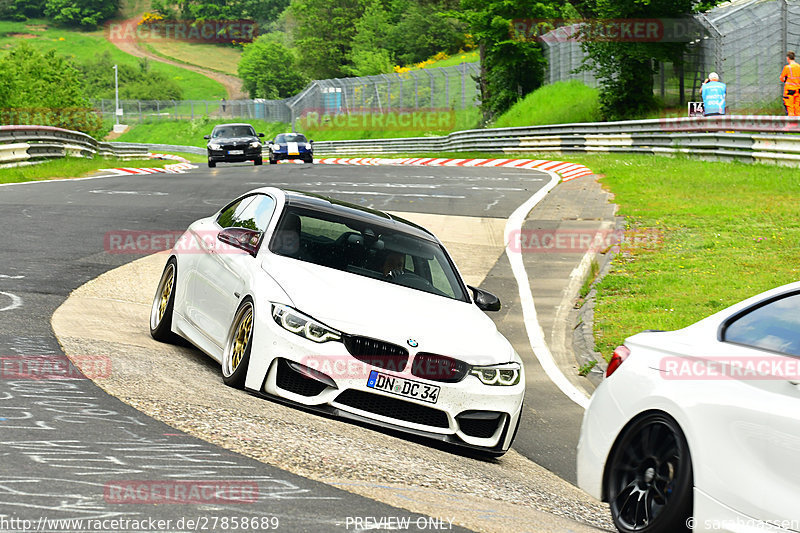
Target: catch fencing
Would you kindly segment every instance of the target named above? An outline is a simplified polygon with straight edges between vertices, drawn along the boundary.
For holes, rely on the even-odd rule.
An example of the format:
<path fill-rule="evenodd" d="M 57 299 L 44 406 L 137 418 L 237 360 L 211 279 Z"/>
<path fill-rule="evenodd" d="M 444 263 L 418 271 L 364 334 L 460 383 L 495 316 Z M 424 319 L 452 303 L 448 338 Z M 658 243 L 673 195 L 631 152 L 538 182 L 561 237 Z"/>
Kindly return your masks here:
<path fill-rule="evenodd" d="M 311 113 L 322 115 L 384 113 L 415 110 L 454 110 L 477 106 L 480 101 L 476 78 L 479 71 L 478 63 L 462 63 L 454 66 L 411 70 L 405 72 L 362 77 L 328 79 L 313 81 L 300 93 L 290 98 L 275 100 L 256 99 L 248 100 L 206 100 L 184 101 L 120 100 L 121 115 L 120 121 L 128 124 L 156 120 L 191 120 L 205 116 L 213 118 L 259 120 L 290 123 Z M 114 100 L 103 99 L 94 102 L 94 106 L 107 119 L 114 120 Z"/>
<path fill-rule="evenodd" d="M 727 85 L 727 103 L 731 112 L 740 113 L 768 112 L 783 113 L 780 106 L 782 88 L 779 77 L 788 50 L 800 51 L 800 0 L 733 0 L 693 18 L 700 33 L 687 40 L 687 46 L 682 63 L 660 63 L 655 66 L 654 91 L 665 103 L 673 105 L 699 100 L 702 81 L 714 70 Z M 586 57 L 578 38 L 578 24 L 555 29 L 542 37 L 548 62 L 546 83 L 577 79 L 590 86 L 598 86 L 592 71 L 578 71 Z"/>

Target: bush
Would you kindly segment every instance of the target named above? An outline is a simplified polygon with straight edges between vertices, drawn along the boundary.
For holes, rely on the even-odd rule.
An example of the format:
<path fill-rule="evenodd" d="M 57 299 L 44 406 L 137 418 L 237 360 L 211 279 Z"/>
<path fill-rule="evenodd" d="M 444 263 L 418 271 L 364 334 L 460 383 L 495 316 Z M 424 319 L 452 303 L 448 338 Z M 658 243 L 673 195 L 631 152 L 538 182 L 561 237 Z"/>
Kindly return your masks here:
<path fill-rule="evenodd" d="M 138 66 L 124 65 L 118 65 L 118 71 L 120 94 L 120 98 L 125 99 L 152 100 L 182 100 L 183 92 L 180 86 L 170 78 L 159 72 L 152 71 L 148 60 L 144 58 L 139 60 Z M 113 68 L 115 62 L 107 50 L 105 53 L 94 60 L 82 64 L 78 67 L 82 73 L 87 94 L 94 98 L 103 98 L 110 99 L 115 97 L 114 75 Z"/>
<path fill-rule="evenodd" d="M 82 77 L 78 70 L 63 57 L 56 55 L 55 51 L 40 52 L 26 43 L 21 43 L 8 51 L 4 56 L 0 57 L 0 107 L 2 114 L 0 121 L 5 124 L 31 124 L 55 126 L 95 134 L 102 131 L 103 127 L 101 119 L 90 107 L 83 93 Z"/>
<path fill-rule="evenodd" d="M 45 15 L 55 22 L 70 26 L 75 26 L 83 28 L 94 28 L 115 15 L 119 8 L 119 0 L 46 0 L 45 9 Z"/>

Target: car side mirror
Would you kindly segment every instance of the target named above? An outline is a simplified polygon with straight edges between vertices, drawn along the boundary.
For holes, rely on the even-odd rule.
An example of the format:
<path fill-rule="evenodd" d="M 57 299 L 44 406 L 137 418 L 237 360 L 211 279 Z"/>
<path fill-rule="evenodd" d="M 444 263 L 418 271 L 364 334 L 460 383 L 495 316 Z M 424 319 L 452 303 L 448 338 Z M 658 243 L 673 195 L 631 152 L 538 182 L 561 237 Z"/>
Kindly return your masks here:
<path fill-rule="evenodd" d="M 309 143 L 313 143 L 314 142 L 313 139 L 309 139 Z"/>
<path fill-rule="evenodd" d="M 255 257 L 262 234 L 261 232 L 245 228 L 232 227 L 224 229 L 218 233 L 218 240 L 235 248 L 242 250 Z"/>
<path fill-rule="evenodd" d="M 263 138 L 265 136 L 264 133 L 258 133 L 257 135 L 258 137 Z"/>
<path fill-rule="evenodd" d="M 501 308 L 501 302 L 497 296 L 489 292 L 479 288 L 468 286 L 468 287 L 472 292 L 474 301 L 478 308 L 484 311 L 499 311 Z"/>
<path fill-rule="evenodd" d="M 206 135 L 205 134 L 204 139 L 209 140 L 211 139 L 211 136 L 210 135 Z"/>

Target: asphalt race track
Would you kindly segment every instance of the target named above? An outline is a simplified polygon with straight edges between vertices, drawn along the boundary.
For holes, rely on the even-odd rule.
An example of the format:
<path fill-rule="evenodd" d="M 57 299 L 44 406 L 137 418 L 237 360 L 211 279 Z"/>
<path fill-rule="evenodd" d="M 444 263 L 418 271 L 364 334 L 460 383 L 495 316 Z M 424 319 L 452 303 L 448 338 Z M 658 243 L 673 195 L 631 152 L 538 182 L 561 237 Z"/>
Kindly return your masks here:
<path fill-rule="evenodd" d="M 67 518 L 141 518 L 153 516 L 173 523 L 160 529 L 179 529 L 178 518 L 212 519 L 224 516 L 277 516 L 281 529 L 291 531 L 353 530 L 352 517 L 377 516 L 420 516 L 283 471 L 188 436 L 148 417 L 104 392 L 88 380 L 13 380 L 2 374 L 0 386 L 0 530 L 24 530 L 1 520 L 12 518 L 33 520 Z M 285 164 L 276 166 L 222 165 L 215 169 L 202 168 L 185 174 L 128 176 L 0 186 L 0 217 L 4 230 L 0 236 L 0 355 L 5 363 L 63 353 L 50 328 L 50 316 L 72 291 L 88 281 L 141 255 L 106 253 L 105 235 L 113 231 L 182 231 L 192 221 L 212 213 L 233 197 L 259 186 L 272 185 L 323 194 L 381 210 L 481 217 L 506 218 L 549 180 L 548 174 L 527 170 L 474 168 L 362 167 Z M 582 411 L 545 379 L 529 379 L 523 421 L 513 449 L 574 483 L 574 453 Z M 223 502 L 200 505 L 146 505 L 109 503 L 108 480 L 165 480 L 192 478 L 257 483 L 259 506 Z M 508 261 L 503 255 L 493 267 L 483 287 L 499 295 L 505 310 L 493 317 L 524 359 L 528 375 L 541 377 L 542 372 L 514 315 L 519 309 L 517 287 L 507 281 Z"/>

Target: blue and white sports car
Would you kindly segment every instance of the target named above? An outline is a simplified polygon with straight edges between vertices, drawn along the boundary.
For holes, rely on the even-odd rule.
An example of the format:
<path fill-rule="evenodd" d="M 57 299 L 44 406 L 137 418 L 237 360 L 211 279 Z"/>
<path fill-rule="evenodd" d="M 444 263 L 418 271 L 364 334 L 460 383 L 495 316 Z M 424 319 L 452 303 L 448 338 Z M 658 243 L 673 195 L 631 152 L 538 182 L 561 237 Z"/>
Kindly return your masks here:
<path fill-rule="evenodd" d="M 312 141 L 307 139 L 303 134 L 297 133 L 284 133 L 276 136 L 274 140 L 269 142 L 269 160 L 270 164 L 275 164 L 280 160 L 284 160 L 299 159 L 306 163 L 313 163 L 313 148 Z"/>

